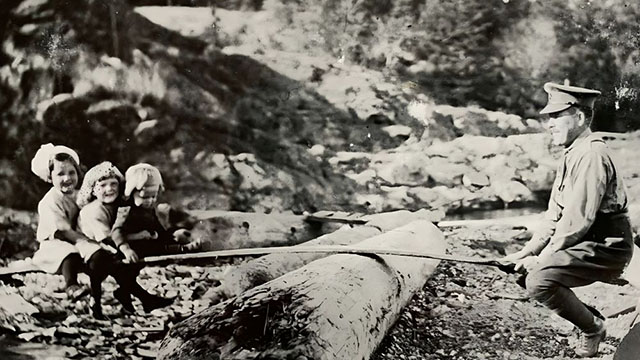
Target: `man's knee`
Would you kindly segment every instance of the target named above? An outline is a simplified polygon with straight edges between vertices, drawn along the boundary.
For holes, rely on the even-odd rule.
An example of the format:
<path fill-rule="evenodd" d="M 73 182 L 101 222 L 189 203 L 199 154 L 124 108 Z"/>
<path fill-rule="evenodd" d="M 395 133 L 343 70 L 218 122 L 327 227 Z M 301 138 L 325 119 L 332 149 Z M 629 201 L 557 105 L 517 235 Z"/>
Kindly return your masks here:
<path fill-rule="evenodd" d="M 526 288 L 530 296 L 536 300 L 543 301 L 548 298 L 555 293 L 558 286 L 557 282 L 554 281 L 552 275 L 549 271 L 533 271 L 527 275 L 526 282 Z"/>

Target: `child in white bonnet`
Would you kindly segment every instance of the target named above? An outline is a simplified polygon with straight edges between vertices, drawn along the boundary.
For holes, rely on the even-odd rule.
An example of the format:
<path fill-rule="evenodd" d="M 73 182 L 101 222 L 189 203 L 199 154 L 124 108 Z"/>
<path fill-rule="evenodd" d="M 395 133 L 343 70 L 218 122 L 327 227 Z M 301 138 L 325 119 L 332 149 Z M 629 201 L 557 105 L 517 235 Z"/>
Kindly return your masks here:
<path fill-rule="evenodd" d="M 79 246 L 92 247 L 98 247 L 97 244 L 75 230 L 77 217 L 79 209 L 76 204 L 77 188 L 81 177 L 80 162 L 78 154 L 68 147 L 49 143 L 41 146 L 31 161 L 31 171 L 44 181 L 52 185 L 51 189 L 44 195 L 38 206 L 38 222 L 36 238 L 39 243 L 39 250 L 34 254 L 33 262 L 47 273 L 62 274 L 66 284 L 66 291 L 70 298 L 74 299 L 86 294 L 87 289 L 80 286 L 77 281 L 77 276 L 83 266 L 79 250 Z"/>
<path fill-rule="evenodd" d="M 133 252 L 129 257 L 132 262 L 141 257 L 194 251 L 200 249 L 200 240 L 191 240 L 190 232 L 183 228 L 177 228 L 162 222 L 160 214 L 160 207 L 157 203 L 158 197 L 163 190 L 163 181 L 159 170 L 153 166 L 145 163 L 140 163 L 129 168 L 125 174 L 125 185 L 124 196 L 126 200 L 125 204 L 119 208 L 114 226 L 111 234 L 116 246 L 127 251 L 132 248 Z"/>

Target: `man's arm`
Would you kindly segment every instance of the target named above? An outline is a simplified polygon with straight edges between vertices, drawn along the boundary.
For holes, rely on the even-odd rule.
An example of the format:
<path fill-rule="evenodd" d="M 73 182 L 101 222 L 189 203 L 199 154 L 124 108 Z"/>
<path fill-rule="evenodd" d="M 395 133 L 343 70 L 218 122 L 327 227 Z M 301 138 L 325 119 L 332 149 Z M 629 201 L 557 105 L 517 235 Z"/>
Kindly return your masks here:
<path fill-rule="evenodd" d="M 536 228 L 532 237 L 521 251 L 523 256 L 539 255 L 548 244 L 556 229 L 556 226 L 561 214 L 561 207 L 557 204 L 558 189 L 564 180 L 563 178 L 563 166 L 560 166 L 556 172 L 556 177 L 553 184 L 547 209 L 544 214 L 543 218 Z"/>

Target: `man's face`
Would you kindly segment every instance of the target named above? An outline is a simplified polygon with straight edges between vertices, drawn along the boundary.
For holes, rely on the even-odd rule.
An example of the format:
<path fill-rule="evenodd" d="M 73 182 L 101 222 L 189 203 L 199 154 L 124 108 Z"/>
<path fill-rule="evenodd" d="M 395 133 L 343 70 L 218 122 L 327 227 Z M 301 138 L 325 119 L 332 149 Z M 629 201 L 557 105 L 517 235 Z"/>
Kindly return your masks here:
<path fill-rule="evenodd" d="M 585 127 L 584 115 L 582 113 L 570 108 L 560 112 L 549 114 L 548 129 L 552 136 L 553 145 L 559 145 L 567 147 L 572 144 L 575 139 L 584 131 Z"/>
<path fill-rule="evenodd" d="M 135 205 L 140 207 L 147 208 L 151 208 L 155 205 L 159 192 L 159 186 L 156 185 L 152 186 L 145 186 L 140 190 L 136 190 L 132 193 Z"/>
<path fill-rule="evenodd" d="M 114 202 L 117 198 L 119 194 L 119 181 L 115 178 L 107 178 L 96 182 L 93 189 L 93 192 L 97 200 L 101 201 L 102 203 L 109 204 Z"/>
<path fill-rule="evenodd" d="M 67 161 L 63 161 L 53 160 L 53 167 L 51 173 L 51 180 L 53 187 L 60 191 L 62 193 L 66 195 L 73 194 L 78 183 L 78 174 L 75 167 L 71 162 Z"/>

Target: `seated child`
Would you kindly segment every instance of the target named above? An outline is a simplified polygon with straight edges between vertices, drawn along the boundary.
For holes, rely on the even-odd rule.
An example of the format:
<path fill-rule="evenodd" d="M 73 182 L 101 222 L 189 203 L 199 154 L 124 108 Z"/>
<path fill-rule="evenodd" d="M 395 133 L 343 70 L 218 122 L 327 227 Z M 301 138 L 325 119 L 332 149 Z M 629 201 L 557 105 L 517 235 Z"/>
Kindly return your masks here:
<path fill-rule="evenodd" d="M 81 208 L 78 220 L 78 228 L 88 237 L 101 243 L 103 248 L 84 254 L 90 269 L 91 289 L 94 304 L 92 308 L 95 317 L 102 316 L 100 301 L 102 293 L 101 283 L 109 275 L 113 276 L 120 286 L 114 293 L 114 297 L 121 303 L 125 312 L 134 313 L 135 309 L 132 304 L 131 295 L 136 296 L 142 303 L 144 310 L 148 312 L 154 309 L 170 305 L 172 300 L 153 295 L 144 290 L 136 281 L 138 269 L 123 264 L 121 260 L 115 256 L 117 250 L 113 247 L 111 252 L 104 250 L 108 246 L 103 243 L 109 237 L 120 199 L 121 190 L 124 178 L 119 170 L 109 162 L 104 162 L 95 166 L 88 171 L 85 177 L 77 199 L 78 204 Z M 135 255 L 125 242 L 119 248 L 127 262 L 137 262 Z"/>
<path fill-rule="evenodd" d="M 200 240 L 192 240 L 189 230 L 177 228 L 171 228 L 169 224 L 163 225 L 161 221 L 160 207 L 157 203 L 157 199 L 163 188 L 163 182 L 159 170 L 153 166 L 145 163 L 141 163 L 131 167 L 126 171 L 124 195 L 126 200 L 123 206 L 119 208 L 111 234 L 112 239 L 119 248 L 124 244 L 128 243 L 130 247 L 135 253 L 136 257 L 142 257 L 194 251 L 200 248 Z"/>
<path fill-rule="evenodd" d="M 38 204 L 38 212 L 39 218 L 36 237 L 39 244 L 39 250 L 34 254 L 33 262 L 45 272 L 55 274 L 62 274 L 65 280 L 67 294 L 71 299 L 76 299 L 85 294 L 87 289 L 80 286 L 77 281 L 77 276 L 83 265 L 77 245 L 87 239 L 81 234 L 74 230 L 78 211 L 75 201 L 77 188 L 81 174 L 79 157 L 75 151 L 65 146 L 55 146 L 50 143 L 41 146 L 31 161 L 31 171 L 44 181 L 53 185 Z"/>

